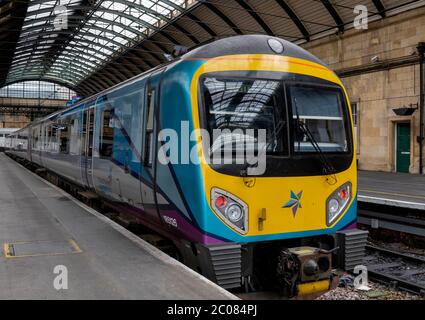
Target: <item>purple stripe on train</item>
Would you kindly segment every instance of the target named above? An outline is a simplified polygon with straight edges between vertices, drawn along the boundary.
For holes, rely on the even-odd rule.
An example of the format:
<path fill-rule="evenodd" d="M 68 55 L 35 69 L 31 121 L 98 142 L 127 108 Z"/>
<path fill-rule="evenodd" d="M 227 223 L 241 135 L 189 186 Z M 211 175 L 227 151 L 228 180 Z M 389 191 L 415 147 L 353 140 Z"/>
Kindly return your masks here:
<path fill-rule="evenodd" d="M 172 210 L 161 210 L 161 215 L 165 222 L 171 226 L 171 227 L 178 228 L 178 231 L 182 232 L 189 240 L 202 243 L 206 245 L 215 245 L 227 243 L 225 242 L 202 233 L 185 219 L 176 211 Z"/>
<path fill-rule="evenodd" d="M 355 222 L 351 224 L 344 228 L 343 230 L 350 230 L 357 229 L 357 222 Z"/>

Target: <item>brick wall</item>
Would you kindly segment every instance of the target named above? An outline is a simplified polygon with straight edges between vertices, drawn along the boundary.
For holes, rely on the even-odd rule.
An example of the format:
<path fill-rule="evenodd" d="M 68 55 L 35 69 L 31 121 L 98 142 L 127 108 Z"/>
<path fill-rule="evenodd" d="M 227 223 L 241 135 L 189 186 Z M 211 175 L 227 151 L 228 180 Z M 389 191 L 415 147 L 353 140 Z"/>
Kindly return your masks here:
<path fill-rule="evenodd" d="M 395 123 L 400 122 L 411 122 L 412 127 L 411 134 L 411 165 L 410 172 L 417 173 L 419 169 L 419 146 L 415 139 L 419 134 L 419 114 L 418 110 L 412 117 L 397 117 L 392 109 L 419 102 L 419 68 L 418 64 L 342 78 L 351 100 L 358 103 L 359 129 L 359 167 L 364 170 L 383 171 L 395 171 Z M 377 56 L 381 62 L 390 59 L 402 59 L 411 57 L 417 53 L 416 47 L 418 42 L 425 41 L 425 8 L 416 9 L 376 22 L 371 23 L 368 30 L 350 30 L 341 35 L 335 35 L 308 43 L 304 47 L 327 63 L 336 72 L 352 68 L 373 65 L 372 57 Z"/>
<path fill-rule="evenodd" d="M 29 117 L 21 115 L 17 115 L 1 114 L 0 117 L 0 128 L 21 128 L 27 125 L 30 121 Z"/>

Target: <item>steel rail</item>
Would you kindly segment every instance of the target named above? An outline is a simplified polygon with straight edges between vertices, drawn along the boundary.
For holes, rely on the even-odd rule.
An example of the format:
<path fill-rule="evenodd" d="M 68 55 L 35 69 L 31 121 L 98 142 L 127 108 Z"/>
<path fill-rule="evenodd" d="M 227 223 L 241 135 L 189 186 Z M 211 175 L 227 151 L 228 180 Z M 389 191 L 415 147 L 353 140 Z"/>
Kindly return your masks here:
<path fill-rule="evenodd" d="M 380 265 L 372 265 L 368 266 L 368 275 L 373 279 L 381 283 L 386 284 L 393 285 L 397 288 L 408 292 L 420 295 L 424 297 L 425 295 L 425 283 L 423 284 L 418 283 L 405 279 L 401 276 L 396 276 L 396 275 L 385 272 L 385 270 L 390 268 L 384 264 Z M 387 256 L 406 261 L 419 265 L 423 264 L 424 268 L 423 272 L 425 275 L 425 257 L 415 256 L 404 253 L 391 250 L 379 247 L 369 245 L 365 248 L 369 251 L 376 252 L 383 256 Z M 421 272 L 419 270 L 418 274 Z"/>

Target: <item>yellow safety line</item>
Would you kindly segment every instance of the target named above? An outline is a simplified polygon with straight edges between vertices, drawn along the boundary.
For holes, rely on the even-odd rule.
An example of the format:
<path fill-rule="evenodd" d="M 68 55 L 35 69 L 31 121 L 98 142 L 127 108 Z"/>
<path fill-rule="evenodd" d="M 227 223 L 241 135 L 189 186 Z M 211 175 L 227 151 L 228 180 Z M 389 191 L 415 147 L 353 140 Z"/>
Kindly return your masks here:
<path fill-rule="evenodd" d="M 75 250 L 74 252 L 77 253 L 81 253 L 82 251 L 81 249 L 75 241 L 76 240 L 70 239 L 69 242 L 71 245 L 72 246 L 73 246 Z"/>
<path fill-rule="evenodd" d="M 385 195 L 396 196 L 412 198 L 425 200 L 425 197 L 419 196 L 410 195 L 397 193 L 384 192 L 371 190 L 363 189 L 358 191 L 360 192 L 359 193 L 363 192 L 367 192 L 372 193 Z M 361 195 L 360 193 L 359 195 Z"/>

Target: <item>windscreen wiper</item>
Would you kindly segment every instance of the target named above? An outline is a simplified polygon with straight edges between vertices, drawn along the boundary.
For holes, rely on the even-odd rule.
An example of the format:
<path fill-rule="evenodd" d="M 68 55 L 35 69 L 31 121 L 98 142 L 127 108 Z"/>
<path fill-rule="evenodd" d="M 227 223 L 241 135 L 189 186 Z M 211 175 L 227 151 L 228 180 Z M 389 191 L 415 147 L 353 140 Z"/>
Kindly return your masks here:
<path fill-rule="evenodd" d="M 332 175 L 334 180 L 334 184 L 338 182 L 335 174 L 337 171 L 334 166 L 330 162 L 317 141 L 314 137 L 306 123 L 300 121 L 300 119 L 297 101 L 295 98 L 294 104 L 296 113 L 297 121 L 297 130 L 300 129 L 310 142 L 315 150 L 319 156 L 319 159 L 322 164 L 323 168 L 323 173 L 326 175 Z M 297 136 L 298 142 L 298 152 L 300 149 L 300 141 Z"/>
<path fill-rule="evenodd" d="M 282 131 L 286 122 L 287 121 L 281 120 L 276 127 L 267 141 L 265 147 L 260 151 L 259 152 L 257 156 L 259 158 L 265 151 L 266 153 L 269 148 L 269 147 L 273 145 Z M 248 173 L 247 170 L 248 168 L 252 168 L 253 166 L 250 162 L 253 160 L 251 159 L 248 161 L 245 159 L 246 160 L 244 164 L 242 169 L 240 171 L 240 176 L 243 177 L 247 177 Z"/>

